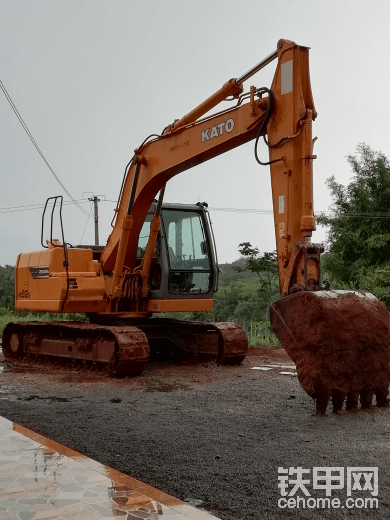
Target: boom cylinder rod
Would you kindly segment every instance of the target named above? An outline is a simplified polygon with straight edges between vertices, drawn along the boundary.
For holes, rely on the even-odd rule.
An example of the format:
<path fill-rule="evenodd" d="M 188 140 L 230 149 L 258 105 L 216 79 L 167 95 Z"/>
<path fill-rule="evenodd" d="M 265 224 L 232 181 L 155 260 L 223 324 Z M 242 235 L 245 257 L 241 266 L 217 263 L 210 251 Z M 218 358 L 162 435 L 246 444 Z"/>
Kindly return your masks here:
<path fill-rule="evenodd" d="M 165 183 L 163 187 L 160 191 L 160 192 L 154 216 L 160 216 L 161 214 L 162 205 L 165 191 L 166 185 Z"/>
<path fill-rule="evenodd" d="M 242 86 L 237 84 L 235 79 L 230 79 L 217 91 L 207 99 L 179 120 L 176 120 L 171 126 L 167 128 L 167 131 L 172 131 L 194 122 L 229 96 L 239 96 L 243 90 Z"/>
<path fill-rule="evenodd" d="M 276 59 L 278 55 L 278 51 L 275 51 L 272 53 L 257 64 L 240 77 L 236 79 L 236 84 L 240 85 L 260 70 Z"/>
<path fill-rule="evenodd" d="M 139 173 L 141 167 L 141 163 L 136 155 L 135 160 L 135 168 L 131 190 L 128 205 L 127 214 L 124 216 L 122 224 L 122 230 L 118 248 L 117 256 L 113 272 L 113 281 L 112 285 L 114 298 L 118 298 L 121 294 L 121 289 L 120 282 L 130 234 L 133 224 L 133 218 L 131 214 L 135 197 L 135 194 L 137 186 Z"/>
<path fill-rule="evenodd" d="M 132 183 L 130 195 L 128 204 L 127 215 L 130 215 L 131 213 L 134 202 L 136 189 L 137 187 L 139 173 L 141 165 L 137 157 L 135 159 L 135 170 Z"/>
<path fill-rule="evenodd" d="M 194 122 L 229 96 L 231 95 L 235 97 L 241 94 L 243 90 L 242 84 L 257 72 L 276 59 L 278 55 L 277 51 L 275 51 L 268 56 L 237 79 L 232 78 L 227 82 L 216 92 L 206 100 L 179 120 L 176 121 L 166 129 L 166 132 L 174 131 L 184 126 Z"/>

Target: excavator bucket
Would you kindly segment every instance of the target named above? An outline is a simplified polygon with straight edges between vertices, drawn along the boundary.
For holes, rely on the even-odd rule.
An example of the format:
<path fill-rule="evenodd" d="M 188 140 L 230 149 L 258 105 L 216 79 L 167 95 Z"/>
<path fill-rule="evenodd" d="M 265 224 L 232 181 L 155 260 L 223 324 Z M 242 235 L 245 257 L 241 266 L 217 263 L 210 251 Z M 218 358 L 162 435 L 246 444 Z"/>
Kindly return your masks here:
<path fill-rule="evenodd" d="M 316 400 L 316 414 L 324 414 L 331 397 L 335 413 L 342 413 L 345 398 L 347 410 L 358 410 L 359 396 L 362 409 L 372 406 L 372 397 L 376 395 L 376 405 L 382 407 L 389 405 L 388 394 L 390 378 L 389 364 L 390 356 L 389 316 L 386 306 L 373 295 L 362 291 L 328 291 L 305 291 L 296 293 L 280 299 L 271 306 L 271 326 L 284 348 L 296 365 L 299 382 L 305 391 Z"/>

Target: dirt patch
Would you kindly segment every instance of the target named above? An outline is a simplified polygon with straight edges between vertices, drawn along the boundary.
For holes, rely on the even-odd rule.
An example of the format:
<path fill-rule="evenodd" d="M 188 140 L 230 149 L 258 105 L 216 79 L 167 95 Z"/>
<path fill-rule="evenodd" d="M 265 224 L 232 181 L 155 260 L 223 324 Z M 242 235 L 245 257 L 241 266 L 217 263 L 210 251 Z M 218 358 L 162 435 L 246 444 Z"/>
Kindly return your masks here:
<path fill-rule="evenodd" d="M 258 347 L 250 347 L 246 359 L 239 366 L 220 366 L 213 362 L 200 362 L 195 359 L 188 361 L 161 361 L 151 362 L 144 372 L 139 376 L 119 379 L 110 377 L 105 374 L 98 374 L 87 371 L 83 372 L 74 372 L 69 369 L 49 369 L 38 366 L 29 367 L 18 363 L 7 364 L 0 351 L 0 364 L 2 379 L 5 384 L 14 381 L 18 381 L 24 385 L 30 384 L 34 386 L 38 384 L 41 388 L 50 387 L 63 387 L 66 383 L 70 387 L 99 387 L 103 384 L 127 388 L 136 388 L 150 392 L 171 392 L 179 390 L 188 390 L 232 378 L 238 378 L 246 376 L 256 379 L 261 376 L 257 370 L 251 370 L 253 366 L 262 365 L 266 366 L 273 363 L 294 366 L 284 349 L 274 347 L 260 346 Z M 276 370 L 273 370 L 272 376 L 278 375 Z"/>
<path fill-rule="evenodd" d="M 249 347 L 248 352 L 248 356 L 261 356 L 286 360 L 292 360 L 284 349 L 280 347 L 259 346 L 257 347 Z"/>

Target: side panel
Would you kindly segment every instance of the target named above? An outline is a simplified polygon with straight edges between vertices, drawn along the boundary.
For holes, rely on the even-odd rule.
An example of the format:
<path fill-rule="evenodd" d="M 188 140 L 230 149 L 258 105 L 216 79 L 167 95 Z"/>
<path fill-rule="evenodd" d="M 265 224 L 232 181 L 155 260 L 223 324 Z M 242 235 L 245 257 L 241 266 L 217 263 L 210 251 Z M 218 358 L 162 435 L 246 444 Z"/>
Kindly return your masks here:
<path fill-rule="evenodd" d="M 106 293 L 104 277 L 99 275 L 99 265 L 92 259 L 93 254 L 91 249 L 68 249 L 69 266 L 68 277 L 64 266 L 64 253 L 62 247 L 18 255 L 15 277 L 15 309 L 23 311 L 54 312 L 102 312 L 107 310 Z M 62 305 L 66 296 L 67 301 Z"/>

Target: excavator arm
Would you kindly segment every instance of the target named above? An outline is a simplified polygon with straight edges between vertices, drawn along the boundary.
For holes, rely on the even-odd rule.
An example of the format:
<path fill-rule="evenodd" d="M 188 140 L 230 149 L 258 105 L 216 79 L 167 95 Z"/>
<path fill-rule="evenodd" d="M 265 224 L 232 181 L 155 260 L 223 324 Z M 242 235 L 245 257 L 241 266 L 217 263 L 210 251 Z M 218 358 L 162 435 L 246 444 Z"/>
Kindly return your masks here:
<path fill-rule="evenodd" d="M 308 59 L 308 49 L 280 39 L 277 50 L 240 78 L 230 80 L 216 93 L 181 119 L 168 126 L 162 135 L 154 138 L 136 150 L 123 187 L 115 226 L 101 257 L 101 264 L 104 272 L 113 272 L 112 283 L 109 292 L 113 302 L 112 311 L 121 297 L 121 283 L 125 271 L 136 269 L 136 255 L 138 235 L 154 198 L 157 194 L 173 176 L 249 141 L 264 136 L 269 148 L 271 174 L 280 283 L 282 295 L 289 294 L 293 285 L 303 289 L 319 289 L 319 247 L 311 244 L 310 237 L 315 227 L 313 208 L 312 165 L 313 161 L 311 127 L 312 121 L 316 114 L 311 93 Z M 276 58 L 278 62 L 271 89 L 251 87 L 250 94 L 242 95 L 242 82 Z M 151 238 L 141 269 L 144 286 L 148 281 L 151 254 L 159 228 L 159 215 L 155 215 L 151 229 Z M 238 97 L 237 106 L 214 115 L 199 119 L 228 96 Z M 148 295 L 145 286 L 142 294 Z"/>

